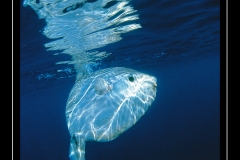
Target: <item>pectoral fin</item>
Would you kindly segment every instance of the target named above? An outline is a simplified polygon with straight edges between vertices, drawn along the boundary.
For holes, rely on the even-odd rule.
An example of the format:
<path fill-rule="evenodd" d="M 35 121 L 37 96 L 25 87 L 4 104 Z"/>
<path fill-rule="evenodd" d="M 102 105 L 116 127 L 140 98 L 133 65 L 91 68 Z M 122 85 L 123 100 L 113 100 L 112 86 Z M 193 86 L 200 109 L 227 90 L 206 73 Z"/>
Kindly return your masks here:
<path fill-rule="evenodd" d="M 98 78 L 95 82 L 94 86 L 94 90 L 96 94 L 101 95 L 106 94 L 104 93 L 108 93 L 107 92 L 112 90 L 113 86 L 112 84 L 107 84 L 109 83 L 105 80 L 101 78 Z"/>

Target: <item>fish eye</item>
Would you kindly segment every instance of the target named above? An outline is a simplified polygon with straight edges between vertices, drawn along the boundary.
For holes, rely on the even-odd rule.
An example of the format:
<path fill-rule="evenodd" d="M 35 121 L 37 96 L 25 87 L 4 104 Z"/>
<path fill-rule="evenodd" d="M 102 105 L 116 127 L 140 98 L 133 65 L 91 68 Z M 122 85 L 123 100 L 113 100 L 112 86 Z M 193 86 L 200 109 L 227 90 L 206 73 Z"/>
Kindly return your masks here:
<path fill-rule="evenodd" d="M 131 76 L 128 78 L 130 82 L 133 82 L 134 81 L 134 77 L 132 76 Z"/>

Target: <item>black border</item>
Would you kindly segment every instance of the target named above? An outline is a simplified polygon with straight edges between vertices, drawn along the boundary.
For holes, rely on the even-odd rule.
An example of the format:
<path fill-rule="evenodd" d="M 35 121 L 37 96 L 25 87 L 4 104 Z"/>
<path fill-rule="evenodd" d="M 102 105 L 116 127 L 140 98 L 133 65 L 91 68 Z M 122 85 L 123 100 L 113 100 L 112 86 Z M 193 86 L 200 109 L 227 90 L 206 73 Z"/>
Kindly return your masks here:
<path fill-rule="evenodd" d="M 227 111 L 226 113 L 227 107 L 227 102 L 226 100 L 227 92 L 226 86 L 227 86 L 226 82 L 227 76 L 226 78 L 227 66 L 227 50 L 226 45 L 227 41 L 226 36 L 226 32 L 227 32 L 226 28 L 227 22 L 226 24 L 227 12 L 227 1 L 223 0 L 221 1 L 220 2 L 220 86 L 221 84 L 220 89 L 220 160 L 224 160 L 228 159 L 227 154 L 227 144 L 226 139 L 227 141 L 226 133 L 227 129 L 226 127 L 227 121 L 226 117 Z"/>
<path fill-rule="evenodd" d="M 12 21 L 11 25 L 12 31 L 12 102 L 12 150 L 12 154 L 11 152 L 12 159 L 20 159 L 20 8 L 21 2 L 22 0 L 18 1 L 12 1 L 12 15 L 11 19 Z"/>
<path fill-rule="evenodd" d="M 12 158 L 20 157 L 20 8 L 22 4 L 21 1 L 12 1 L 12 24 L 11 22 L 12 28 L 12 68 L 12 109 Z M 220 0 L 220 86 L 220 144 L 220 160 L 224 160 L 228 159 L 228 141 L 227 143 L 228 137 L 227 132 L 228 128 L 227 126 L 228 122 L 227 115 L 228 115 L 227 111 L 228 103 L 227 98 L 228 92 L 227 94 L 228 89 L 227 88 L 228 84 L 227 80 L 228 64 L 227 41 L 228 43 L 227 34 L 227 29 L 228 21 L 227 23 L 228 11 L 228 2 L 224 0 Z M 13 121 L 15 121 L 14 123 L 13 125 Z M 18 50 L 19 47 L 19 52 Z M 14 155 L 13 153 L 14 150 Z"/>

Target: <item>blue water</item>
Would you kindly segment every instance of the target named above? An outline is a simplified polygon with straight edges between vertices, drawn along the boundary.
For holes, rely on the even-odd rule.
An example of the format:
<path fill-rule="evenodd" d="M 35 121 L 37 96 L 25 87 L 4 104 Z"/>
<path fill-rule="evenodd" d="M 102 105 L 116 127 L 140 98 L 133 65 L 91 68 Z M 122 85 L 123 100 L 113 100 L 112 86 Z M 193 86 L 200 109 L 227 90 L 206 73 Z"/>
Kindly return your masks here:
<path fill-rule="evenodd" d="M 157 96 L 153 104 L 142 118 L 131 128 L 113 141 L 107 142 L 86 142 L 86 160 L 215 160 L 220 160 L 220 39 L 220 9 L 218 1 L 208 0 L 187 0 L 183 1 L 171 0 L 133 0 L 130 4 L 136 9 L 139 16 L 138 22 L 143 28 L 123 34 L 123 40 L 98 49 L 100 51 L 106 51 L 112 53 L 109 57 L 103 59 L 97 69 L 119 66 L 130 68 L 153 75 L 158 78 Z M 58 62 L 72 59 L 67 55 L 54 56 L 55 51 L 46 51 L 44 44 L 51 41 L 42 34 L 46 22 L 38 17 L 34 10 L 29 7 L 20 6 L 21 12 L 21 37 L 20 41 L 21 53 L 20 61 L 21 65 L 20 71 L 21 75 L 20 110 L 20 159 L 25 160 L 68 160 L 70 136 L 67 127 L 65 117 L 65 109 L 68 95 L 75 82 L 76 74 L 72 65 L 54 65 Z"/>

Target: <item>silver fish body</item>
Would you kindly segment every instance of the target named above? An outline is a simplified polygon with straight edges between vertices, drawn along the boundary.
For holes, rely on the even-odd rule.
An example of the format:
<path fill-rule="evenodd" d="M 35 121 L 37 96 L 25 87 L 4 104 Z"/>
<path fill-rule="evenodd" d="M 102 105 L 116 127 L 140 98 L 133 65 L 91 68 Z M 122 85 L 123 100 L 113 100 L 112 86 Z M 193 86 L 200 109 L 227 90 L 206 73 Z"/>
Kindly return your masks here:
<path fill-rule="evenodd" d="M 154 101 L 156 96 L 156 91 L 157 81 L 155 77 L 130 69 L 122 67 L 115 67 L 113 68 L 109 68 L 97 71 L 86 78 L 76 82 L 69 95 L 66 110 L 66 118 L 69 131 L 71 136 L 70 149 L 70 159 L 83 160 L 85 159 L 85 141 L 93 141 L 104 142 L 112 140 L 116 138 L 122 133 L 134 125 L 144 114 Z"/>

